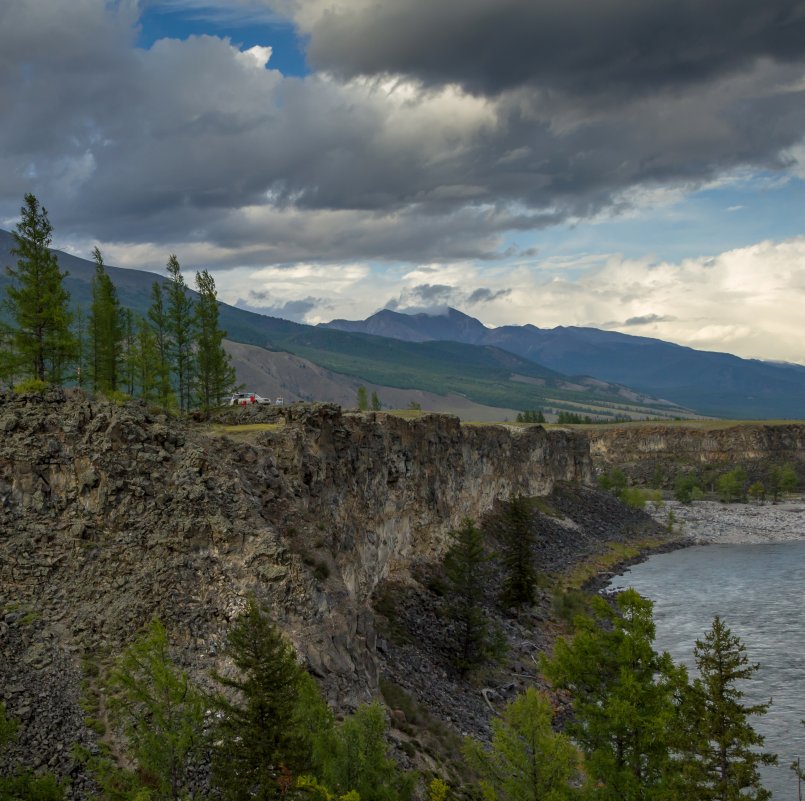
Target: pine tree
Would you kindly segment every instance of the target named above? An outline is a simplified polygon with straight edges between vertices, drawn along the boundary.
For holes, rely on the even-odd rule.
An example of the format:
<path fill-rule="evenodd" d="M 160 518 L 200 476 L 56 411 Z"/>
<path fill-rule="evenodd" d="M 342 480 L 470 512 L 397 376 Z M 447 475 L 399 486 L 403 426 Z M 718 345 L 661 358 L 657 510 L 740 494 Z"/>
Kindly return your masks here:
<path fill-rule="evenodd" d="M 40 206 L 35 196 L 29 193 L 21 210 L 21 219 L 13 233 L 15 245 L 11 253 L 18 257 L 17 266 L 5 268 L 14 283 L 7 288 L 7 296 L 12 322 L 16 372 L 37 380 L 61 384 L 68 364 L 75 357 L 76 343 L 70 328 L 69 294 L 62 283 L 67 274 L 60 271 L 55 253 L 48 250 L 52 240 L 52 227 L 45 208 Z"/>
<path fill-rule="evenodd" d="M 501 717 L 492 720 L 492 745 L 488 750 L 476 741 L 468 740 L 465 750 L 468 762 L 480 777 L 483 798 L 493 801 L 562 801 L 576 797 L 571 787 L 571 781 L 577 778 L 579 755 L 569 738 L 552 730 L 553 711 L 549 699 L 534 688 L 529 688 L 508 704 Z"/>
<path fill-rule="evenodd" d="M 148 319 L 151 325 L 156 345 L 157 359 L 155 364 L 156 372 L 156 394 L 163 409 L 167 409 L 171 406 L 172 396 L 172 390 L 170 380 L 170 338 L 168 317 L 165 307 L 163 286 L 156 281 L 152 284 L 151 293 L 151 305 L 148 311 Z"/>
<path fill-rule="evenodd" d="M 461 672 L 465 673 L 485 661 L 489 646 L 488 626 L 482 605 L 485 589 L 488 583 L 490 557 L 485 551 L 482 533 L 468 517 L 457 531 L 452 532 L 454 542 L 445 556 L 444 568 L 448 583 L 448 596 L 451 616 L 457 625 L 459 642 L 455 654 L 456 665 Z"/>
<path fill-rule="evenodd" d="M 557 642 L 553 659 L 544 661 L 545 673 L 555 687 L 569 690 L 573 696 L 574 722 L 566 729 L 584 751 L 587 772 L 593 783 L 591 798 L 603 801 L 645 801 L 668 798 L 672 775 L 670 754 L 673 741 L 672 723 L 676 715 L 674 700 L 686 680 L 685 672 L 675 667 L 667 653 L 657 654 L 653 648 L 655 630 L 652 615 L 652 604 L 632 589 L 618 595 L 615 611 L 601 598 L 593 598 L 594 617 L 580 620 L 573 640 Z"/>
<path fill-rule="evenodd" d="M 190 409 L 193 371 L 193 352 L 194 328 L 193 305 L 187 293 L 187 288 L 181 273 L 181 268 L 177 257 L 173 254 L 168 258 L 167 269 L 170 280 L 167 287 L 167 307 L 166 311 L 167 329 L 170 338 L 169 353 L 171 366 L 176 378 L 176 387 L 180 410 L 185 411 Z"/>
<path fill-rule="evenodd" d="M 222 344 L 227 332 L 218 327 L 219 310 L 214 279 L 206 270 L 196 274 L 196 287 L 199 297 L 195 307 L 195 327 L 197 332 L 196 371 L 197 393 L 202 410 L 207 414 L 213 408 L 221 404 L 224 398 L 231 393 L 236 383 L 235 371 Z"/>
<path fill-rule="evenodd" d="M 771 793 L 762 787 L 758 769 L 760 765 L 776 765 L 776 756 L 759 750 L 765 740 L 749 723 L 748 718 L 765 714 L 770 704 L 746 704 L 742 702 L 744 694 L 738 685 L 752 677 L 758 669 L 758 664 L 750 664 L 741 641 L 717 615 L 704 639 L 696 641 L 694 656 L 700 676 L 693 684 L 693 699 L 699 711 L 697 733 L 699 744 L 697 757 L 706 778 L 698 787 L 698 797 L 704 801 L 736 801 L 740 799 L 752 799 L 758 801 L 771 798 Z"/>
<path fill-rule="evenodd" d="M 265 801 L 281 797 L 281 787 L 278 781 L 286 770 L 302 773 L 310 766 L 304 762 L 308 747 L 297 723 L 297 712 L 304 673 L 291 647 L 253 598 L 229 632 L 226 653 L 232 660 L 239 674 L 230 678 L 215 673 L 215 678 L 228 692 L 217 697 L 216 702 L 220 715 L 215 740 L 217 744 L 213 756 L 213 781 L 224 798 L 236 801 Z"/>
<path fill-rule="evenodd" d="M 378 395 L 376 391 L 371 392 L 371 409 L 374 411 L 380 411 L 382 406 L 381 402 Z"/>
<path fill-rule="evenodd" d="M 534 559 L 534 549 L 536 538 L 530 506 L 527 498 L 519 495 L 510 498 L 498 529 L 502 565 L 505 573 L 501 589 L 501 601 L 507 607 L 520 607 L 530 605 L 534 601 L 537 575 Z"/>
<path fill-rule="evenodd" d="M 88 324 L 91 349 L 91 373 L 93 390 L 103 392 L 113 392 L 118 390 L 121 361 L 123 334 L 122 312 L 115 287 L 106 270 L 101 252 L 97 246 L 93 250 L 96 271 L 92 283 L 92 301 Z"/>

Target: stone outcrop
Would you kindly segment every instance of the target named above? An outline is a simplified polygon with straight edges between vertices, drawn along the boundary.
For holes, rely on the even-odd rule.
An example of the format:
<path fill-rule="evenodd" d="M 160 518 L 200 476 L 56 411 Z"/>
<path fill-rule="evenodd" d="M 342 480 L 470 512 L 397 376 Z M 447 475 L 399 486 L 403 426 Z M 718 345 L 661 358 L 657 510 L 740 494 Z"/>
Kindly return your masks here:
<path fill-rule="evenodd" d="M 219 655 L 228 625 L 251 592 L 268 605 L 332 700 L 345 709 L 367 698 L 377 687 L 376 633 L 368 598 L 379 582 L 390 577 L 406 583 L 412 563 L 435 559 L 447 548 L 446 534 L 466 516 L 478 517 L 498 500 L 514 493 L 547 494 L 559 482 L 588 482 L 593 478 L 586 440 L 574 433 L 535 428 L 519 433 L 500 427 L 462 427 L 456 418 L 427 415 L 413 421 L 380 414 L 344 414 L 335 406 L 318 406 L 284 411 L 284 425 L 245 441 L 212 434 L 207 426 L 189 425 L 135 403 L 121 406 L 89 399 L 81 393 L 53 390 L 43 395 L 0 395 L 0 694 L 14 716 L 35 720 L 49 708 L 62 710 L 58 727 L 24 726 L 20 748 L 48 753 L 47 764 L 63 773 L 70 769 L 69 743 L 88 739 L 76 709 L 82 656 L 102 660 L 114 654 L 154 615 L 164 620 L 177 644 L 177 657 L 203 681 L 211 668 L 226 669 Z"/>
<path fill-rule="evenodd" d="M 711 467 L 723 472 L 741 465 L 752 478 L 764 478 L 771 466 L 791 463 L 796 467 L 801 479 L 805 479 L 805 425 L 796 423 L 768 424 L 764 423 L 731 425 L 725 421 L 719 428 L 710 423 L 697 426 L 647 424 L 643 425 L 586 429 L 591 455 L 598 471 L 619 467 L 637 482 L 649 482 L 654 475 L 662 476 L 665 486 L 672 486 L 675 474 Z"/>

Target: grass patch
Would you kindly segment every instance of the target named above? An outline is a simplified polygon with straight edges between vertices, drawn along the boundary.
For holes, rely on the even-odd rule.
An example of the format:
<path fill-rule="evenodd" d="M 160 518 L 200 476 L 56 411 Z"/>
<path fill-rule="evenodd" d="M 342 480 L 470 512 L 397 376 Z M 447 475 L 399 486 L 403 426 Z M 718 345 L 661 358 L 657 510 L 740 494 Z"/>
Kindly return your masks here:
<path fill-rule="evenodd" d="M 620 564 L 635 558 L 645 551 L 653 549 L 661 546 L 670 540 L 664 538 L 651 537 L 642 539 L 629 543 L 609 543 L 606 551 L 590 556 L 566 573 L 556 577 L 557 585 L 564 591 L 581 590 L 584 585 L 598 574 L 611 571 Z"/>
<path fill-rule="evenodd" d="M 272 432 L 280 430 L 286 425 L 283 419 L 275 423 L 251 423 L 234 425 L 212 424 L 209 428 L 209 434 L 217 436 L 228 436 L 237 439 L 249 439 L 253 435 L 265 432 Z"/>

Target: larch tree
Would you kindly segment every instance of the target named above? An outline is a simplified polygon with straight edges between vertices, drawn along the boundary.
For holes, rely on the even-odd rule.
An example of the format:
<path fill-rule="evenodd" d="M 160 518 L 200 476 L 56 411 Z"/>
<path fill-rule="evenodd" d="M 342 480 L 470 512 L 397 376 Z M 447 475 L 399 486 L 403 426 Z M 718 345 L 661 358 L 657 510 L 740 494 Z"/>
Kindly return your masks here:
<path fill-rule="evenodd" d="M 742 684 L 753 677 L 759 666 L 749 662 L 745 647 L 739 637 L 733 634 L 720 617 L 716 616 L 704 639 L 696 641 L 694 656 L 700 677 L 693 682 L 693 697 L 698 706 L 698 760 L 706 779 L 698 788 L 698 797 L 703 801 L 735 801 L 742 799 L 761 801 L 771 798 L 771 793 L 761 785 L 759 766 L 776 764 L 776 756 L 760 750 L 765 740 L 752 726 L 749 719 L 767 713 L 770 703 L 748 704 L 743 702 Z"/>
<path fill-rule="evenodd" d="M 149 797 L 157 801 L 177 801 L 190 797 L 190 769 L 202 746 L 201 734 L 204 722 L 204 704 L 202 696 L 184 671 L 177 668 L 171 658 L 166 629 L 156 619 L 122 654 L 111 673 L 107 684 L 110 710 L 115 721 L 123 728 L 140 774 L 150 789 Z"/>
<path fill-rule="evenodd" d="M 156 396 L 161 406 L 166 410 L 171 404 L 172 396 L 170 358 L 170 337 L 168 316 L 165 304 L 165 290 L 160 282 L 154 281 L 151 288 L 151 304 L 147 314 L 149 323 L 154 336 L 157 358 L 155 362 L 156 378 Z"/>
<path fill-rule="evenodd" d="M 501 716 L 492 720 L 492 741 L 489 749 L 474 740 L 468 740 L 465 749 L 466 760 L 479 776 L 483 798 L 489 801 L 565 801 L 580 796 L 572 785 L 578 783 L 580 755 L 567 736 L 554 732 L 552 725 L 553 709 L 547 696 L 531 686 L 506 706 Z"/>
<path fill-rule="evenodd" d="M 71 313 L 69 309 L 69 294 L 63 283 L 67 274 L 60 271 L 56 255 L 48 249 L 52 239 L 52 227 L 45 208 L 40 205 L 36 197 L 30 193 L 25 195 L 25 204 L 21 209 L 21 219 L 13 233 L 15 245 L 10 252 L 17 257 L 16 267 L 5 268 L 13 283 L 7 288 L 7 298 L 12 324 L 12 343 L 15 355 L 15 369 L 20 374 L 43 382 L 62 383 L 67 367 L 74 358 L 76 350 L 75 338 L 71 330 Z"/>
<path fill-rule="evenodd" d="M 195 375 L 198 401 L 205 414 L 221 403 L 225 396 L 231 392 L 236 383 L 236 376 L 228 355 L 223 347 L 223 340 L 227 333 L 219 327 L 219 309 L 214 279 L 206 269 L 196 274 L 196 289 L 199 295 L 195 308 L 196 350 L 196 364 Z"/>
<path fill-rule="evenodd" d="M 166 310 L 167 328 L 170 337 L 169 344 L 170 363 L 176 379 L 176 387 L 180 410 L 186 411 L 190 408 L 193 382 L 193 345 L 195 336 L 194 325 L 193 304 L 188 292 L 177 257 L 173 254 L 168 258 L 167 269 L 170 279 L 167 288 L 167 306 Z"/>
<path fill-rule="evenodd" d="M 97 246 L 93 249 L 93 257 L 96 267 L 92 283 L 92 300 L 88 324 L 91 353 L 90 360 L 93 390 L 104 392 L 118 391 L 119 385 L 123 337 L 123 325 L 122 312 L 115 287 L 106 270 L 101 252 Z"/>
<path fill-rule="evenodd" d="M 655 631 L 652 615 L 652 603 L 633 590 L 628 590 L 618 596 L 614 610 L 601 598 L 593 599 L 594 617 L 577 620 L 577 633 L 571 641 L 559 640 L 553 658 L 544 662 L 545 673 L 556 688 L 569 690 L 573 697 L 574 721 L 566 728 L 585 754 L 587 774 L 592 781 L 591 798 L 600 801 L 659 801 L 673 797 L 669 787 L 672 775 L 673 722 L 677 715 L 675 701 L 680 685 L 686 681 L 686 673 L 674 665 L 667 653 L 657 654 L 653 647 Z"/>

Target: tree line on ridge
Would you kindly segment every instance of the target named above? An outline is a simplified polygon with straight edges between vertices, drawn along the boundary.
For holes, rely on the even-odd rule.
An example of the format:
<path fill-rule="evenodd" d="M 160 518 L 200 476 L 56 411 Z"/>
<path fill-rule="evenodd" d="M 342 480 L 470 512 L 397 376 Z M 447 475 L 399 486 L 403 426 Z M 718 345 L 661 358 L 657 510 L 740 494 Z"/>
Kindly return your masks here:
<path fill-rule="evenodd" d="M 0 382 L 32 388 L 69 383 L 111 396 L 122 394 L 140 398 L 166 409 L 189 410 L 196 407 L 206 412 L 218 405 L 235 389 L 236 375 L 222 344 L 227 333 L 219 327 L 219 313 L 215 281 L 206 269 L 195 273 L 197 300 L 192 301 L 176 255 L 170 255 L 167 264 L 168 282 L 154 281 L 151 290 L 151 304 L 145 317 L 140 317 L 121 305 L 99 249 L 92 251 L 95 264 L 90 311 L 70 309 L 70 296 L 64 285 L 66 274 L 60 270 L 56 254 L 51 251 L 52 227 L 46 212 L 34 195 L 27 194 L 14 235 L 16 265 L 5 268 L 13 283 L 7 288 L 5 306 L 10 323 L 0 323 Z"/>

